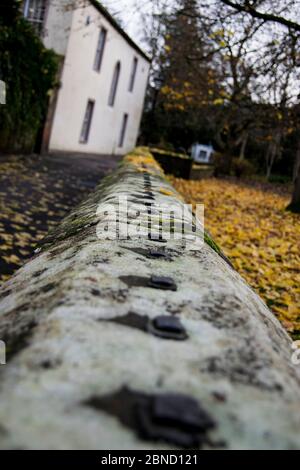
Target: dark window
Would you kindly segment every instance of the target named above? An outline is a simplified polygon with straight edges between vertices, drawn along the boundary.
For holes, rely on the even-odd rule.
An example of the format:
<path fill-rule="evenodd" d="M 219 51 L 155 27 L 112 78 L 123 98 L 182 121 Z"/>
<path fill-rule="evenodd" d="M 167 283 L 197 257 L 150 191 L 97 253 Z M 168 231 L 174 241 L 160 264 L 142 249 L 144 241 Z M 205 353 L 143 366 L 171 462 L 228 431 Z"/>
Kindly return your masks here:
<path fill-rule="evenodd" d="M 118 85 L 121 70 L 121 66 L 120 62 L 118 62 L 115 67 L 111 87 L 108 104 L 109 104 L 109 106 L 113 107 L 115 102 Z"/>
<path fill-rule="evenodd" d="M 128 121 L 128 114 L 124 114 L 123 119 L 121 131 L 120 136 L 119 143 L 119 147 L 123 147 L 126 133 Z"/>
<path fill-rule="evenodd" d="M 135 57 L 133 61 L 132 69 L 130 79 L 129 87 L 129 91 L 132 92 L 134 88 L 135 80 L 137 71 L 138 63 L 138 59 Z"/>
<path fill-rule="evenodd" d="M 87 104 L 81 133 L 80 138 L 80 142 L 83 143 L 87 143 L 90 131 L 93 114 L 95 102 L 91 100 L 89 100 Z"/>
<path fill-rule="evenodd" d="M 96 53 L 94 65 L 94 70 L 98 72 L 100 71 L 103 58 L 106 41 L 107 34 L 107 30 L 105 28 L 101 28 L 99 35 Z"/>
<path fill-rule="evenodd" d="M 43 32 L 44 23 L 47 4 L 47 0 L 25 0 L 23 10 L 24 17 L 31 23 L 40 36 Z"/>

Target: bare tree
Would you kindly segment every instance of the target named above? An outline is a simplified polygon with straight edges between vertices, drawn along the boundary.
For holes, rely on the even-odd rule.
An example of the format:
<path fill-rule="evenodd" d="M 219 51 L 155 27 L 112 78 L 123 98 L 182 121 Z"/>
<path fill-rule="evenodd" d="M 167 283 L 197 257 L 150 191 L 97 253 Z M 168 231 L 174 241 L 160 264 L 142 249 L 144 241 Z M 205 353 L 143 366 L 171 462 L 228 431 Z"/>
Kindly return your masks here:
<path fill-rule="evenodd" d="M 206 86 L 204 83 L 199 93 L 205 114 L 209 121 L 219 146 L 228 157 L 228 167 L 233 154 L 239 151 L 240 157 L 244 158 L 248 139 L 256 127 L 260 128 L 259 118 L 264 120 L 264 116 L 257 115 L 258 105 L 262 104 L 261 109 L 270 109 L 277 117 L 267 132 L 270 138 L 267 155 L 269 176 L 274 162 L 281 154 L 282 144 L 290 126 L 290 114 L 299 92 L 297 85 L 300 74 L 300 23 L 296 0 L 199 0 L 193 1 L 193 9 L 188 1 L 176 0 L 172 2 L 165 0 L 164 9 L 172 3 L 181 15 L 196 19 L 210 46 L 199 53 L 196 47 L 191 47 L 186 58 L 192 69 L 197 70 L 197 63 L 207 63 L 213 71 L 217 85 Z M 295 150 L 295 168 L 294 172 L 295 186 L 293 198 L 293 208 L 298 200 L 300 178 L 296 177 L 299 167 L 297 150 Z M 157 57 L 165 42 L 155 38 Z M 162 67 L 158 59 L 153 70 Z M 158 11 L 162 4 L 157 0 L 158 4 Z M 207 99 L 202 98 L 206 93 Z M 158 84 L 158 89 L 163 84 Z"/>
<path fill-rule="evenodd" d="M 269 12 L 258 10 L 259 6 L 265 7 L 265 6 L 274 8 L 274 4 L 280 5 L 280 11 L 283 13 L 291 12 L 297 8 L 297 2 L 294 0 L 283 2 L 274 1 L 270 2 L 255 0 L 244 0 L 241 2 L 237 2 L 230 0 L 219 0 L 224 4 L 228 6 L 241 13 L 245 13 L 251 16 L 256 19 L 262 20 L 264 22 L 270 22 L 279 24 L 286 27 L 291 31 L 300 32 L 300 24 L 284 16 L 282 16 L 276 12 L 269 13 Z"/>

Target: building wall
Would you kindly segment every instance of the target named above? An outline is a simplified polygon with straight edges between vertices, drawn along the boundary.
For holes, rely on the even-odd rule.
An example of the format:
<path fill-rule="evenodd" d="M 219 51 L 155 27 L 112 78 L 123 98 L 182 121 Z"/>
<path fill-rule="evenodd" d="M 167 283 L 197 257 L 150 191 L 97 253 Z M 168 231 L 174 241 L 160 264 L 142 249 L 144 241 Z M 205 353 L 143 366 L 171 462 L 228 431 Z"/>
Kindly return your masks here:
<path fill-rule="evenodd" d="M 122 154 L 130 150 L 135 146 L 141 119 L 143 105 L 149 70 L 149 62 L 132 47 L 91 4 L 77 9 L 73 12 L 70 36 L 67 45 L 61 88 L 59 92 L 50 141 L 49 151 L 68 151 L 94 153 Z M 94 112 L 88 142 L 80 144 L 80 136 L 87 103 L 89 99 L 95 101 Z M 94 63 L 100 29 L 103 25 L 107 30 L 107 39 L 100 73 L 94 70 Z M 114 69 L 117 61 L 121 61 L 121 73 L 114 107 L 108 106 L 108 101 Z M 123 148 L 118 147 L 124 112 L 129 115 L 128 124 Z M 138 58 L 138 68 L 133 92 L 129 92 L 129 84 L 134 56 Z"/>
<path fill-rule="evenodd" d="M 43 32 L 43 41 L 46 47 L 50 49 L 54 49 L 55 52 L 60 55 L 65 56 L 67 49 L 68 40 L 72 22 L 73 11 L 72 7 L 74 3 L 73 0 L 48 0 L 48 4 L 46 10 L 45 26 Z"/>

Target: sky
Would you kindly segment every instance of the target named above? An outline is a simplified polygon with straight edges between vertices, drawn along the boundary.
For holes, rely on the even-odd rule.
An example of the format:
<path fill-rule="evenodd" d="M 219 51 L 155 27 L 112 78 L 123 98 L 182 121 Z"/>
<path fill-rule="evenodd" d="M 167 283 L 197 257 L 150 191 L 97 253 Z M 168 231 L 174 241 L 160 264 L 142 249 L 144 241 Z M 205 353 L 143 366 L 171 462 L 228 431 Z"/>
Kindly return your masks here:
<path fill-rule="evenodd" d="M 102 0 L 103 5 L 108 8 L 108 9 L 112 14 L 116 13 L 117 17 L 121 19 L 123 28 L 141 47 L 146 46 L 143 42 L 143 34 L 142 30 L 141 17 L 137 7 L 136 8 L 137 0 Z M 148 5 L 151 0 L 138 0 L 139 8 L 143 8 L 146 12 L 149 7 Z"/>

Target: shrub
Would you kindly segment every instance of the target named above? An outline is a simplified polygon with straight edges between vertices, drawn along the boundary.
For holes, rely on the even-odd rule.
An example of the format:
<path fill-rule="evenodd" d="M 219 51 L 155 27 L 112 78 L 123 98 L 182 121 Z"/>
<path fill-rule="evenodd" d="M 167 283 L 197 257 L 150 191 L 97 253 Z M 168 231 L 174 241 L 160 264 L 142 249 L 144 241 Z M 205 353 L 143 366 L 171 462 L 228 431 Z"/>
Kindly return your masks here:
<path fill-rule="evenodd" d="M 213 155 L 213 159 L 212 159 L 214 166 L 214 176 L 219 177 L 217 176 L 228 175 L 230 171 L 228 168 L 228 158 L 229 157 L 224 154 L 217 152 L 216 151 Z"/>
<path fill-rule="evenodd" d="M 248 177 L 254 174 L 255 172 L 255 168 L 253 164 L 248 160 L 245 159 L 241 160 L 238 158 L 234 158 L 232 162 L 232 171 L 235 176 L 239 178 L 244 177 Z"/>
<path fill-rule="evenodd" d="M 250 161 L 245 159 L 241 160 L 239 158 L 231 157 L 227 155 L 219 153 L 215 153 L 213 157 L 214 169 L 214 174 L 216 177 L 224 175 L 233 175 L 239 178 L 244 177 L 252 176 L 255 172 L 255 167 Z"/>
<path fill-rule="evenodd" d="M 291 183 L 291 177 L 285 175 L 281 175 L 275 174 L 276 175 L 271 175 L 269 179 L 269 182 L 273 183 L 282 184 L 286 184 Z"/>
<path fill-rule="evenodd" d="M 0 78 L 6 83 L 7 93 L 6 97 L 7 103 L 0 106 L 0 152 L 32 152 L 39 129 L 45 117 L 50 89 L 54 88 L 58 64 L 58 58 L 54 52 L 45 48 L 29 23 L 19 14 L 18 1 L 13 1 L 0 3 Z"/>

